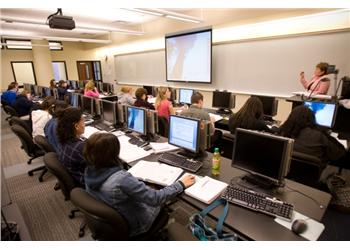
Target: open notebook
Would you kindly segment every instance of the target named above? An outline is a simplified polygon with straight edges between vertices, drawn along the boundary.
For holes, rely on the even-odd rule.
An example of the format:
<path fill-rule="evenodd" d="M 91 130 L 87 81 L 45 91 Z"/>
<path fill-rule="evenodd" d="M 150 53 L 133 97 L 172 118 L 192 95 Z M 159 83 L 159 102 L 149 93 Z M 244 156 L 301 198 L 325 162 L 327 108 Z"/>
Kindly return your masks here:
<path fill-rule="evenodd" d="M 153 183 L 164 186 L 168 186 L 174 183 L 182 173 L 183 171 L 182 169 L 157 162 L 153 162 L 145 161 L 141 160 L 131 168 L 127 171 L 135 177 L 141 180 Z"/>
<path fill-rule="evenodd" d="M 120 152 L 119 156 L 124 162 L 129 163 L 137 160 L 147 156 L 151 154 L 151 152 L 144 150 L 144 149 L 132 144 L 128 142 L 130 138 L 124 135 L 122 135 L 118 137 L 120 144 Z"/>
<path fill-rule="evenodd" d="M 185 194 L 186 194 L 207 204 L 209 204 L 213 202 L 225 189 L 228 185 L 229 184 L 214 179 L 207 176 L 205 176 L 196 182 L 196 183 L 185 190 Z"/>

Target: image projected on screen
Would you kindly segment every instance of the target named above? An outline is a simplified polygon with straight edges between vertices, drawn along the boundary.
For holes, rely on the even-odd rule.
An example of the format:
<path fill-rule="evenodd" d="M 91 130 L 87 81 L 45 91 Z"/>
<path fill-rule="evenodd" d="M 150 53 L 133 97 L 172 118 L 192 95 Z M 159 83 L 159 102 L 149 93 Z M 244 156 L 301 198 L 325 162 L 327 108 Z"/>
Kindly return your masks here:
<path fill-rule="evenodd" d="M 189 150 L 195 152 L 197 151 L 198 121 L 188 119 L 180 117 L 175 116 L 171 116 L 169 128 L 169 143 Z"/>
<path fill-rule="evenodd" d="M 211 83 L 211 29 L 199 32 L 166 37 L 166 55 L 167 81 L 178 81 L 201 82 Z"/>
<path fill-rule="evenodd" d="M 312 110 L 315 115 L 315 119 L 317 124 L 321 126 L 328 127 L 332 127 L 334 118 L 335 110 L 335 104 L 331 103 L 315 102 L 304 102 L 305 106 Z"/>
<path fill-rule="evenodd" d="M 144 124 L 145 114 L 144 110 L 135 108 L 128 107 L 128 119 L 127 124 L 128 122 L 128 128 L 137 132 L 141 134 L 145 134 L 145 128 Z"/>

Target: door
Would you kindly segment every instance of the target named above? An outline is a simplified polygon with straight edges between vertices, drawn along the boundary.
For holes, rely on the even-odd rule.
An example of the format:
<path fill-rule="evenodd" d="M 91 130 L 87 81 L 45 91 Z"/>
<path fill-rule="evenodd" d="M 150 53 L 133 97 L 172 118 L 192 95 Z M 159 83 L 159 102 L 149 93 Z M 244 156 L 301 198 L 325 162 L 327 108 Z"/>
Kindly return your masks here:
<path fill-rule="evenodd" d="M 78 72 L 79 80 L 92 80 L 94 79 L 93 74 L 93 66 L 91 61 L 79 61 L 77 62 Z"/>

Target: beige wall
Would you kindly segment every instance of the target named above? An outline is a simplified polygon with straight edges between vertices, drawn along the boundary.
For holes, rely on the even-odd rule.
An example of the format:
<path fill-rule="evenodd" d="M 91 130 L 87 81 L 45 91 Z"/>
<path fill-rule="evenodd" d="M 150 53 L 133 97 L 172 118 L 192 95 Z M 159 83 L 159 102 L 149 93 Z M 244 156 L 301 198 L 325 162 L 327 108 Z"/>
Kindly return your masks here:
<path fill-rule="evenodd" d="M 78 80 L 77 66 L 76 62 L 80 60 L 99 60 L 95 55 L 94 51 L 90 50 L 86 50 L 84 44 L 77 42 L 63 42 L 63 51 L 51 51 L 51 61 L 66 61 L 66 65 L 67 69 L 68 79 L 73 80 Z M 1 90 L 7 89 L 8 84 L 14 80 L 14 79 L 11 67 L 11 61 L 34 61 L 33 52 L 32 50 L 12 50 L 2 49 L 0 53 L 1 57 Z M 36 76 L 38 76 L 37 69 L 36 71 Z M 102 72 L 104 73 L 103 67 Z M 53 77 L 49 78 L 52 79 Z"/>
<path fill-rule="evenodd" d="M 32 40 L 32 45 L 42 45 L 40 46 L 33 46 L 32 50 L 33 54 L 34 67 L 36 75 L 36 83 L 41 86 L 49 86 L 49 83 L 52 78 L 53 80 L 53 71 L 51 63 L 51 52 L 49 47 L 48 46 L 49 44 L 47 40 Z"/>

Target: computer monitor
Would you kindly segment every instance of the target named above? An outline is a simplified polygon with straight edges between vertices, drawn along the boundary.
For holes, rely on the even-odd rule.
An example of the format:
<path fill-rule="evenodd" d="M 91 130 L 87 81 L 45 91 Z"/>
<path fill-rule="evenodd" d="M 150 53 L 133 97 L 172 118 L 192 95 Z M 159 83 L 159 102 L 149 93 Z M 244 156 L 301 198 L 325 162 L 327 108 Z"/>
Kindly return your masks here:
<path fill-rule="evenodd" d="M 231 113 L 231 111 L 230 110 L 235 107 L 235 94 L 234 96 L 231 92 L 223 91 L 217 91 L 217 90 L 213 92 L 213 94 L 212 107 L 217 108 L 219 108 L 218 112 L 221 113 Z"/>
<path fill-rule="evenodd" d="M 33 84 L 27 83 L 23 83 L 24 90 L 25 90 L 29 92 L 31 92 L 31 85 Z"/>
<path fill-rule="evenodd" d="M 43 86 L 37 86 L 37 96 L 42 98 L 43 96 L 44 98 L 43 87 Z"/>
<path fill-rule="evenodd" d="M 80 95 L 73 93 L 71 93 L 70 98 L 70 105 L 73 107 L 78 108 L 79 106 L 79 101 Z"/>
<path fill-rule="evenodd" d="M 168 143 L 180 147 L 193 153 L 199 153 L 200 121 L 201 120 L 197 119 L 191 118 L 171 115 L 169 123 L 169 132 Z"/>
<path fill-rule="evenodd" d="M 146 89 L 147 93 L 147 95 L 152 95 L 154 98 L 156 95 L 156 90 L 154 86 L 148 86 L 144 85 L 143 88 Z"/>
<path fill-rule="evenodd" d="M 36 96 L 38 96 L 38 86 L 36 85 L 31 85 L 31 95 Z"/>
<path fill-rule="evenodd" d="M 79 89 L 78 82 L 74 80 L 70 80 L 70 85 L 71 89 Z"/>
<path fill-rule="evenodd" d="M 120 124 L 124 124 L 127 120 L 127 106 L 120 103 L 117 103 L 117 119 Z"/>
<path fill-rule="evenodd" d="M 44 97 L 51 96 L 51 89 L 47 87 L 42 87 L 42 96 Z"/>
<path fill-rule="evenodd" d="M 253 97 L 256 97 L 260 99 L 263 105 L 263 110 L 264 116 L 272 117 L 276 115 L 277 113 L 277 108 L 278 102 L 275 97 L 265 96 L 261 96 L 253 95 Z"/>
<path fill-rule="evenodd" d="M 233 154 L 232 159 L 232 166 L 243 170 L 249 173 L 250 175 L 244 177 L 243 179 L 259 184 L 269 186 L 282 186 L 284 178 L 287 174 L 289 170 L 290 163 L 294 142 L 294 140 L 289 138 L 278 136 L 262 132 L 237 128 L 236 130 Z"/>
<path fill-rule="evenodd" d="M 146 135 L 146 110 L 142 108 L 140 108 L 128 106 L 127 109 L 127 125 L 128 129 L 132 130 L 140 134 L 145 135 Z"/>
<path fill-rule="evenodd" d="M 312 110 L 315 115 L 315 122 L 320 126 L 330 128 L 333 126 L 336 114 L 336 104 L 334 103 L 328 103 L 316 101 L 305 101 L 303 105 L 307 107 L 311 110 Z"/>
<path fill-rule="evenodd" d="M 114 125 L 117 123 L 116 106 L 116 102 L 106 101 L 108 100 L 102 100 L 102 117 L 105 122 L 110 125 Z"/>
<path fill-rule="evenodd" d="M 192 89 L 188 89 L 180 88 L 179 91 L 179 103 L 186 104 L 191 104 L 191 98 L 194 92 L 194 90 Z"/>
<path fill-rule="evenodd" d="M 86 96 L 82 96 L 82 109 L 83 113 L 87 114 L 91 114 L 89 115 L 94 116 L 95 114 L 96 109 L 95 104 L 95 99 L 91 97 Z"/>

